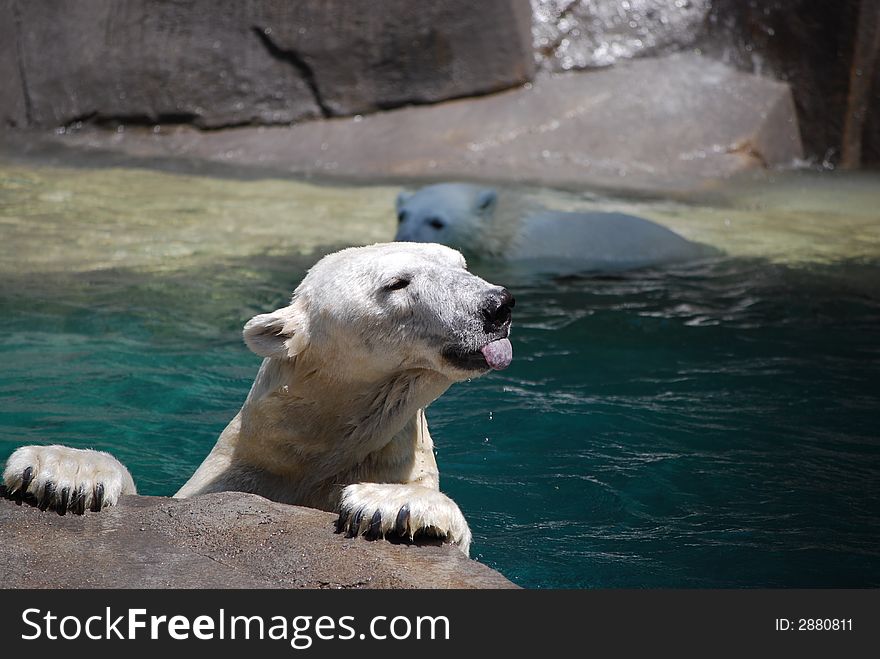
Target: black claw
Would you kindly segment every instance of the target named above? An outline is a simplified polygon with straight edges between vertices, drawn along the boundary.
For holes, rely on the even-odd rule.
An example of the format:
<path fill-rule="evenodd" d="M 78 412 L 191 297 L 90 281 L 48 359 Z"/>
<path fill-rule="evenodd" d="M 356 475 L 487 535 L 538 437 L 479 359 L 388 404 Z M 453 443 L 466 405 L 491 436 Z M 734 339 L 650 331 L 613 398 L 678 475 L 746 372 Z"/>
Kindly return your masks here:
<path fill-rule="evenodd" d="M 17 491 L 23 496 L 27 491 L 29 486 L 33 479 L 34 473 L 33 467 L 29 466 L 23 471 L 22 476 L 22 482 L 19 490 Z"/>
<path fill-rule="evenodd" d="M 57 512 L 62 516 L 66 514 L 68 507 L 69 500 L 70 496 L 70 487 L 64 487 L 61 492 L 60 502 L 57 507 Z"/>
<path fill-rule="evenodd" d="M 28 488 L 33 479 L 33 467 L 28 466 L 23 472 L 21 484 L 17 489 L 6 492 L 6 497 L 14 501 L 20 505 L 26 496 Z"/>
<path fill-rule="evenodd" d="M 382 520 L 380 511 L 376 509 L 371 519 L 368 527 L 364 535 L 367 540 L 378 540 L 381 536 L 381 524 Z"/>
<path fill-rule="evenodd" d="M 56 487 L 53 482 L 48 482 L 45 486 L 41 497 L 38 503 L 38 506 L 41 511 L 47 510 L 51 505 L 55 495 Z"/>
<path fill-rule="evenodd" d="M 99 512 L 102 508 L 104 496 L 104 484 L 99 482 L 94 486 L 93 497 L 92 503 L 90 509 L 93 512 Z"/>
<path fill-rule="evenodd" d="M 85 514 L 85 488 L 82 484 L 74 493 L 70 505 L 70 509 L 72 513 L 79 515 Z"/>
<path fill-rule="evenodd" d="M 335 533 L 340 533 L 344 531 L 347 527 L 350 516 L 350 511 L 342 511 L 339 515 L 335 523 Z"/>
<path fill-rule="evenodd" d="M 410 509 L 407 503 L 400 510 L 397 516 L 394 529 L 396 534 L 401 537 L 406 537 L 409 533 Z"/>
<path fill-rule="evenodd" d="M 351 519 L 346 537 L 354 537 L 359 535 L 360 527 L 364 512 L 363 509 L 359 509 L 354 515 Z"/>

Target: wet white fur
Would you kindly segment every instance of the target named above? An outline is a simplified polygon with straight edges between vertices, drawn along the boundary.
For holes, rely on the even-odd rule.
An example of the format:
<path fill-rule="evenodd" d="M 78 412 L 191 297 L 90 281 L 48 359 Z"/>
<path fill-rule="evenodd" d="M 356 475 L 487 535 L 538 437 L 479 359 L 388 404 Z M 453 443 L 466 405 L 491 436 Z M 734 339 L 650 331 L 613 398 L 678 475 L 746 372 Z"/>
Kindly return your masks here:
<path fill-rule="evenodd" d="M 244 328 L 245 343 L 264 359 L 244 405 L 223 432 L 211 452 L 176 497 L 231 490 L 256 493 L 273 500 L 340 512 L 340 519 L 361 515 L 361 532 L 379 510 L 383 534 L 393 527 L 401 506 L 409 506 L 409 535 L 425 529 L 444 535 L 466 553 L 472 536 L 458 506 L 439 491 L 439 475 L 423 409 L 455 382 L 480 374 L 453 367 L 440 353 L 448 345 L 476 351 L 485 340 L 479 311 L 487 296 L 500 289 L 467 272 L 464 259 L 459 252 L 437 244 L 390 243 L 345 250 L 326 256 L 311 269 L 286 307 L 252 318 Z M 136 492 L 129 472 L 109 454 L 67 448 L 30 446 L 17 450 L 8 462 L 3 478 L 10 491 L 20 486 L 21 473 L 30 465 L 38 474 L 27 491 L 39 497 L 47 479 L 88 488 L 100 480 L 105 483 L 105 505 L 113 505 L 121 494 Z M 390 291 L 400 279 L 411 282 L 405 287 Z"/>

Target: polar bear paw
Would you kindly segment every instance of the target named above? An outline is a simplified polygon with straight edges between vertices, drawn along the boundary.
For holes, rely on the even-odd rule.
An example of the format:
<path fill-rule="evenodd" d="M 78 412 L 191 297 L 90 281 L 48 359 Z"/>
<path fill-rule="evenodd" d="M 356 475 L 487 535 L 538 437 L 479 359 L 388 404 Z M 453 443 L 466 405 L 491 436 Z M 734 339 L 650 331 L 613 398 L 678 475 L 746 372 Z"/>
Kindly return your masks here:
<path fill-rule="evenodd" d="M 417 485 L 373 483 L 360 483 L 347 486 L 343 489 L 336 532 L 345 532 L 348 537 L 363 535 L 368 539 L 388 538 L 413 540 L 417 536 L 433 536 L 455 545 L 467 556 L 471 540 L 471 533 L 467 523 L 459 508 L 450 498 L 438 491 Z"/>
<path fill-rule="evenodd" d="M 62 515 L 69 511 L 76 514 L 83 514 L 86 509 L 97 512 L 105 507 L 115 505 L 120 495 L 137 493 L 134 483 L 129 471 L 115 458 L 108 453 L 92 450 L 83 450 L 53 445 L 49 446 L 27 446 L 19 448 L 9 457 L 3 475 L 3 482 L 7 490 L 7 496 L 20 502 L 26 498 L 32 497 L 41 510 L 52 509 Z"/>

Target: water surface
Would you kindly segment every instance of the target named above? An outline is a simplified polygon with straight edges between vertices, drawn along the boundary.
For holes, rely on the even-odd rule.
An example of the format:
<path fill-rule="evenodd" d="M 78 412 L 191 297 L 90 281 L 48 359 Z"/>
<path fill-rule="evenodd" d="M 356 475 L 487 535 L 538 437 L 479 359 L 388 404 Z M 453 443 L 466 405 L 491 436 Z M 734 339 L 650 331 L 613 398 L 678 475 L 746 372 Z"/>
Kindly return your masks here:
<path fill-rule="evenodd" d="M 620 200 L 535 190 L 540 199 L 561 208 L 611 208 L 640 213 L 726 251 L 723 256 L 696 264 L 616 276 L 552 279 L 475 262 L 473 270 L 515 291 L 514 363 L 508 370 L 455 386 L 428 409 L 444 489 L 460 504 L 474 531 L 473 555 L 527 587 L 651 587 L 880 586 L 880 194 L 880 177 L 790 173 L 768 182 L 742 181 L 687 202 Z M 393 236 L 393 187 L 322 187 L 281 180 L 246 181 L 127 169 L 74 169 L 0 164 L 0 461 L 22 443 L 57 443 L 110 450 L 129 466 L 142 494 L 172 494 L 195 469 L 244 399 L 260 362 L 241 343 L 240 328 L 251 315 L 282 306 L 308 267 L 325 251 Z"/>

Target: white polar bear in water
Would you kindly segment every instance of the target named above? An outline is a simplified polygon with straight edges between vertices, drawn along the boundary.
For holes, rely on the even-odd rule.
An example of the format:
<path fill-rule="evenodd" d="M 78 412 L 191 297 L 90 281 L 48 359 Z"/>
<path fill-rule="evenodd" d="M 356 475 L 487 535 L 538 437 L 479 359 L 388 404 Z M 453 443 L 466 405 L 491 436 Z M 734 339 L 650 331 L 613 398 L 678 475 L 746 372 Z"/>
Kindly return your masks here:
<path fill-rule="evenodd" d="M 513 358 L 509 335 L 514 300 L 508 291 L 468 272 L 462 254 L 442 245 L 391 243 L 348 249 L 324 257 L 308 273 L 285 308 L 253 317 L 244 327 L 245 344 L 264 359 L 243 407 L 222 433 L 210 454 L 176 496 L 187 497 L 209 492 L 236 491 L 255 493 L 276 501 L 339 512 L 337 530 L 368 537 L 433 535 L 441 537 L 467 553 L 472 534 L 458 506 L 439 490 L 439 475 L 423 409 L 454 383 L 507 367 Z M 42 509 L 79 513 L 115 504 L 119 496 L 137 492 L 129 471 L 108 453 L 57 446 L 24 446 L 13 453 L 2 476 L 9 496 L 35 500 Z"/>
<path fill-rule="evenodd" d="M 530 208 L 513 194 L 499 196 L 495 189 L 464 183 L 446 183 L 427 186 L 414 192 L 401 192 L 397 198 L 398 230 L 394 240 L 408 242 L 434 242 L 444 244 L 481 259 L 501 260 L 538 270 L 561 274 L 594 271 L 618 271 L 700 258 L 711 252 L 707 247 L 687 240 L 667 228 L 642 218 L 617 212 L 565 212 Z"/>

